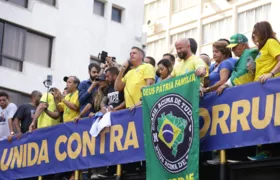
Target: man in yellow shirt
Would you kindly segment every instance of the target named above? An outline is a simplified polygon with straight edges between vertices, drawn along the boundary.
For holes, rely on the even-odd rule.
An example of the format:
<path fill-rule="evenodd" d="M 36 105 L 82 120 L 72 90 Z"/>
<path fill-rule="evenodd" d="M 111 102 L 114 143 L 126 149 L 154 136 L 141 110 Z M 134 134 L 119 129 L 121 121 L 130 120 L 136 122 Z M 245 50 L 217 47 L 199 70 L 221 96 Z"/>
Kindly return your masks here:
<path fill-rule="evenodd" d="M 57 105 L 58 110 L 61 112 L 63 112 L 63 121 L 66 122 L 73 121 L 79 114 L 80 105 L 78 95 L 78 89 L 77 89 L 80 82 L 78 78 L 75 76 L 68 76 L 70 77 L 65 77 L 64 80 L 67 84 L 66 86 L 68 94 L 63 98 L 62 94 L 59 93 L 55 95 L 55 99 L 59 102 Z"/>
<path fill-rule="evenodd" d="M 53 94 L 57 89 L 55 88 L 51 88 L 48 93 L 43 94 L 40 100 L 40 103 L 37 108 L 34 115 L 33 120 L 29 128 L 30 132 L 31 131 L 35 129 L 37 124 L 37 128 L 42 128 L 51 126 L 59 124 L 60 122 L 58 118 L 59 118 L 59 114 L 57 112 L 55 100 Z M 48 114 L 54 114 L 57 116 L 51 116 Z"/>
<path fill-rule="evenodd" d="M 126 108 L 129 108 L 138 104 L 141 100 L 142 95 L 141 90 L 142 87 L 147 86 L 154 84 L 155 80 L 155 71 L 154 67 L 150 64 L 147 64 L 143 63 L 143 59 L 145 56 L 143 50 L 137 47 L 132 47 L 130 54 L 130 61 L 126 61 L 123 65 L 119 74 L 115 82 L 115 89 L 116 91 L 120 91 L 124 90 Z M 129 67 L 129 65 L 131 69 L 124 75 L 124 73 Z"/>
<path fill-rule="evenodd" d="M 192 54 L 190 47 L 190 43 L 188 39 L 184 38 L 179 40 L 175 43 L 176 51 L 177 49 L 177 54 L 180 59 L 180 60 L 175 66 L 169 78 L 179 76 L 192 71 L 195 71 L 196 75 L 201 77 L 205 77 L 203 76 L 207 75 L 206 66 L 205 62 L 200 58 Z"/>

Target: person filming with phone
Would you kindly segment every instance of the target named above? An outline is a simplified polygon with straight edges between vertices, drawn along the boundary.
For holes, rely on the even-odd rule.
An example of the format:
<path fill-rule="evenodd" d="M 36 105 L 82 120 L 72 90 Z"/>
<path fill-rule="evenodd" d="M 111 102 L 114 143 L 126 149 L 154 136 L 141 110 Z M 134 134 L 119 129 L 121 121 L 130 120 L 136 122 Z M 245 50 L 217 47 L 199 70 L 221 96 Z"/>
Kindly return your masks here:
<path fill-rule="evenodd" d="M 100 66 L 94 63 L 91 63 L 88 67 L 89 79 L 81 82 L 78 87 L 79 93 L 80 112 L 82 112 L 84 108 L 85 108 L 87 104 L 91 103 L 91 100 L 94 93 L 98 88 L 98 83 L 99 82 L 95 81 L 99 74 L 101 69 Z M 84 115 L 83 117 L 87 117 L 92 111 L 93 113 L 93 109 L 92 109 L 85 114 Z"/>
<path fill-rule="evenodd" d="M 130 61 L 126 61 L 123 65 L 118 75 L 114 85 L 115 89 L 115 91 L 120 91 L 124 90 L 125 102 L 126 109 L 131 107 L 134 106 L 141 101 L 142 94 L 141 92 L 141 88 L 145 86 L 149 86 L 155 83 L 155 71 L 154 67 L 150 64 L 143 63 L 143 60 L 145 56 L 145 54 L 143 50 L 137 47 L 132 47 L 131 51 L 130 52 Z M 130 70 L 126 70 L 130 67 Z M 127 72 L 125 75 L 125 70 Z"/>
<path fill-rule="evenodd" d="M 64 77 L 64 81 L 66 81 L 67 87 L 66 85 L 68 94 L 64 97 L 63 96 L 61 93 L 55 93 L 54 96 L 57 108 L 60 111 L 58 112 L 63 112 L 63 122 L 67 122 L 74 121 L 74 119 L 78 116 L 80 107 L 80 105 L 78 97 L 78 89 L 77 89 L 80 82 L 78 78 L 75 76 L 70 76 L 68 77 Z"/>

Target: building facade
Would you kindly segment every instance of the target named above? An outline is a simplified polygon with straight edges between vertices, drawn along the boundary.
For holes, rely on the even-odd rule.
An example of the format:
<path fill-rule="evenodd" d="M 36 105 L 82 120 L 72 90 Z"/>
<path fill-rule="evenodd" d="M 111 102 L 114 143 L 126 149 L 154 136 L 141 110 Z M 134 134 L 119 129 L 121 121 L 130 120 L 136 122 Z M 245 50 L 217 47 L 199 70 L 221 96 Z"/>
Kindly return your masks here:
<path fill-rule="evenodd" d="M 176 40 L 184 37 L 193 38 L 197 41 L 198 45 L 197 55 L 201 53 L 208 53 L 212 58 L 212 43 L 221 38 L 228 38 L 235 33 L 242 33 L 246 35 L 250 41 L 250 45 L 253 46 L 251 39 L 251 34 L 255 23 L 261 21 L 265 20 L 270 22 L 276 34 L 280 34 L 280 25 L 277 19 L 280 15 L 280 12 L 277 7 L 280 7 L 280 0 L 145 0 L 145 7 L 144 30 L 147 34 L 147 54 L 156 58 L 157 62 L 165 52 L 176 54 L 175 45 Z"/>
<path fill-rule="evenodd" d="M 93 61 L 98 62 L 98 54 L 102 51 L 107 51 L 109 56 L 114 56 L 120 64 L 129 57 L 129 51 L 132 46 L 142 46 L 141 38 L 144 13 L 144 2 L 140 0 L 135 1 L 127 0 L 39 0 L 0 0 L 0 91 L 5 89 L 12 97 L 12 101 L 20 104 L 26 101 L 26 95 L 31 93 L 34 89 L 42 92 L 46 92 L 43 82 L 49 74 L 53 76 L 53 86 L 60 88 L 62 91 L 65 86 L 63 76 L 75 75 L 83 80 L 88 78 L 88 64 Z"/>

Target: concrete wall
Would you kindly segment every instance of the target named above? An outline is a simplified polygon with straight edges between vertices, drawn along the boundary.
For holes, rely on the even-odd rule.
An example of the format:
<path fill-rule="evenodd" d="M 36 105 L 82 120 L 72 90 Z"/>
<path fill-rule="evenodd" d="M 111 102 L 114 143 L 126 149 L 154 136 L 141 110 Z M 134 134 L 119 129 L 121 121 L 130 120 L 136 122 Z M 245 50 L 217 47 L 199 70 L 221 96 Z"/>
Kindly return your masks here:
<path fill-rule="evenodd" d="M 48 74 L 53 74 L 54 86 L 62 89 L 66 86 L 62 79 L 66 75 L 77 75 L 81 81 L 88 78 L 87 67 L 90 61 L 90 55 L 96 56 L 103 50 L 107 51 L 111 56 L 115 56 L 120 63 L 128 58 L 131 46 L 142 46 L 141 40 L 136 40 L 136 37 L 142 37 L 142 31 L 144 7 L 144 2 L 140 0 L 135 1 L 127 0 L 110 0 L 106 1 L 105 10 L 105 17 L 98 16 L 93 13 L 93 0 L 57 0 L 57 5 L 54 7 L 37 0 L 29 0 L 29 4 L 27 9 L 5 1 L 0 0 L 0 19 L 16 24 L 53 37 L 54 39 L 51 57 L 51 68 L 41 66 L 27 62 L 23 62 L 23 71 L 19 72 L 11 69 L 0 66 L 0 87 L 7 88 L 26 93 L 30 93 L 34 88 L 45 92 L 45 89 L 42 82 L 45 80 Z M 115 22 L 111 20 L 111 12 L 112 4 L 123 8 L 122 23 Z"/>

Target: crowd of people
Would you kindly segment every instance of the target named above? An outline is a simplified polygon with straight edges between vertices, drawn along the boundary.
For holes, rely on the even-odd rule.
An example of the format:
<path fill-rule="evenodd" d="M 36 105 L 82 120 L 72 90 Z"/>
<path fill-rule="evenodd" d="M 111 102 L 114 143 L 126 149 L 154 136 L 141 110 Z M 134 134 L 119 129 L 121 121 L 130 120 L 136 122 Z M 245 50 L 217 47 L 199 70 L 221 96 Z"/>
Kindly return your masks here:
<path fill-rule="evenodd" d="M 269 22 L 259 22 L 255 24 L 251 38 L 257 48 L 250 49 L 248 41 L 248 37 L 242 34 L 235 34 L 228 39 L 220 39 L 212 44 L 213 56 L 203 53 L 198 56 L 196 54 L 197 48 L 197 44 L 195 40 L 191 38 L 187 38 L 179 39 L 175 44 L 178 59 L 174 55 L 169 53 L 163 54 L 162 59 L 156 60 L 150 56 L 145 56 L 145 52 L 140 48 L 136 47 L 132 47 L 130 53 L 130 58 L 121 65 L 113 61 L 111 56 L 106 58 L 106 64 L 99 65 L 92 63 L 88 66 L 89 79 L 80 82 L 77 76 L 68 76 L 63 79 L 66 83 L 66 87 L 63 92 L 53 86 L 48 93 L 42 93 L 34 90 L 31 94 L 31 101 L 18 107 L 9 100 L 9 95 L 4 92 L 0 92 L 0 141 L 7 138 L 10 142 L 15 135 L 19 140 L 23 133 L 37 129 L 56 125 L 62 122 L 68 122 L 73 121 L 77 124 L 82 118 L 89 117 L 93 117 L 97 113 L 101 113 L 112 112 L 127 108 L 132 109 L 141 105 L 141 88 L 164 81 L 171 78 L 182 75 L 188 72 L 195 71 L 196 75 L 201 77 L 201 81 L 200 94 L 203 99 L 205 93 L 215 91 L 219 96 L 227 88 L 241 85 L 255 81 L 263 83 L 269 78 L 278 77 L 280 74 L 280 44 L 276 37 Z M 231 55 L 233 51 L 235 58 Z"/>

